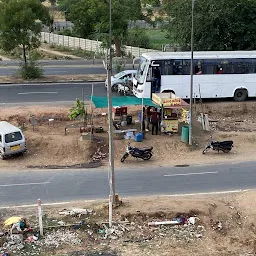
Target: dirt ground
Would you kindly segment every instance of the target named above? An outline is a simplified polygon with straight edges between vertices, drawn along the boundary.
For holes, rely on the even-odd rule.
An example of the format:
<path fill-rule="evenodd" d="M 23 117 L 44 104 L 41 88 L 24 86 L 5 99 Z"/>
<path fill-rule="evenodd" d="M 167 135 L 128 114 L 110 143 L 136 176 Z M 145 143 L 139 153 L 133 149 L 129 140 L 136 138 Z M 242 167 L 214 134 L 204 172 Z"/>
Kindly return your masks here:
<path fill-rule="evenodd" d="M 195 122 L 193 133 L 196 144 L 192 149 L 180 141 L 180 135 L 176 134 L 171 136 L 163 135 L 151 135 L 150 131 L 146 135 L 146 139 L 141 143 L 131 141 L 132 145 L 141 146 L 153 146 L 153 158 L 148 161 L 137 160 L 130 157 L 123 163 L 119 162 L 125 150 L 125 147 L 128 141 L 120 138 L 116 135 L 114 140 L 115 152 L 115 167 L 137 167 L 162 166 L 216 164 L 224 162 L 237 162 L 249 160 L 255 160 L 256 146 L 255 148 L 256 135 L 254 130 L 254 126 L 256 122 L 256 115 L 254 109 L 256 107 L 254 102 L 237 103 L 231 102 L 220 103 L 216 104 L 208 103 L 204 105 L 210 115 L 212 130 L 211 132 L 202 131 L 199 122 Z M 19 126 L 24 126 L 24 133 L 27 139 L 28 152 L 25 156 L 13 157 L 5 161 L 0 161 L 0 167 L 20 167 L 53 165 L 66 166 L 78 164 L 83 164 L 97 160 L 101 160 L 101 164 L 107 166 L 108 164 L 107 158 L 108 148 L 107 118 L 102 115 L 107 109 L 94 109 L 94 126 L 97 127 L 103 126 L 105 133 L 94 133 L 95 139 L 91 142 L 87 140 L 81 140 L 80 129 L 83 123 L 76 121 L 71 121 L 67 118 L 69 106 L 58 107 L 34 106 L 28 106 L 22 107 L 2 108 L 0 111 L 1 120 L 5 120 Z M 232 139 L 234 142 L 234 147 L 231 152 L 227 154 L 210 151 L 203 155 L 202 152 L 209 140 L 211 134 L 215 140 L 227 140 Z M 140 108 L 138 107 L 130 107 L 130 113 L 135 117 Z M 32 113 L 35 117 L 36 123 L 34 130 L 29 119 Z M 48 120 L 54 118 L 54 123 L 49 125 Z M 134 128 L 140 129 L 140 127 L 134 125 L 130 128 Z M 65 135 L 65 126 L 67 129 L 67 135 Z"/>
<path fill-rule="evenodd" d="M 255 241 L 256 237 L 255 220 L 256 211 L 254 206 L 256 202 L 255 191 L 218 195 L 175 197 L 158 197 L 132 198 L 123 200 L 123 204 L 114 210 L 114 221 L 128 224 L 122 224 L 125 230 L 114 236 L 103 239 L 107 231 L 102 222 L 108 222 L 108 208 L 106 202 L 97 202 L 89 203 L 78 202 L 67 205 L 52 207 L 43 206 L 45 217 L 45 236 L 53 235 L 57 228 L 47 228 L 47 226 L 58 226 L 59 220 L 68 227 L 64 227 L 65 232 L 74 232 L 79 238 L 82 244 L 62 244 L 57 248 L 44 246 L 36 243 L 34 249 L 39 246 L 41 250 L 41 256 L 57 255 L 62 256 L 82 255 L 135 256 L 155 255 L 162 256 L 172 255 L 193 256 L 224 256 L 228 255 L 237 256 L 244 256 L 255 255 L 256 251 Z M 32 227 L 37 226 L 37 208 L 30 208 L 2 209 L 0 215 L 1 224 L 7 217 L 23 215 L 27 218 Z M 149 227 L 148 222 L 171 220 L 177 217 L 196 217 L 195 225 L 184 225 Z M 59 212 L 74 208 L 93 209 L 93 214 L 88 216 L 61 216 Z M 74 229 L 74 223 L 78 223 L 82 220 L 87 221 L 78 229 Z M 18 252 L 9 255 L 19 256 Z M 113 229 L 117 229 L 116 223 Z"/>

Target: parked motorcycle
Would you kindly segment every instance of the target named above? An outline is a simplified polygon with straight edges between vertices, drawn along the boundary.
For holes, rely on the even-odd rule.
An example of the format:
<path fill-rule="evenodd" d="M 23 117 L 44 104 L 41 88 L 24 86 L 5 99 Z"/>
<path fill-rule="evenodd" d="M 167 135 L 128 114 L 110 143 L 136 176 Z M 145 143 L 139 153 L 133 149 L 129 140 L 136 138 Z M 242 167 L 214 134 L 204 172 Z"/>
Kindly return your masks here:
<path fill-rule="evenodd" d="M 210 141 L 210 142 L 203 151 L 202 153 L 204 154 L 210 149 L 212 149 L 219 152 L 220 151 L 224 151 L 222 152 L 226 153 L 230 152 L 233 146 L 233 141 L 229 140 L 231 141 L 216 141 L 212 140 L 212 135 Z"/>
<path fill-rule="evenodd" d="M 144 160 L 148 160 L 152 157 L 153 153 L 152 151 L 153 147 L 149 147 L 139 148 L 130 146 L 130 144 L 129 142 L 126 148 L 126 151 L 121 159 L 121 162 L 124 162 L 126 158 L 130 155 L 136 158 L 140 158 Z"/>

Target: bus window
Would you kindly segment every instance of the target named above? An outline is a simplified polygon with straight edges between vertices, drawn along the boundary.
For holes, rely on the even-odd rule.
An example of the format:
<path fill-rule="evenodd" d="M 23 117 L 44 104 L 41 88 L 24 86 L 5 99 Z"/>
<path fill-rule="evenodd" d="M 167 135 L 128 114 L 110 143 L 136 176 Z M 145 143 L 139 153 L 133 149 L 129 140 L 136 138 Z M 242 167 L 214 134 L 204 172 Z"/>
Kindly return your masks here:
<path fill-rule="evenodd" d="M 162 75 L 173 75 L 173 65 L 172 61 L 168 60 L 166 60 L 165 62 L 164 60 L 164 65 L 162 71 Z"/>
<path fill-rule="evenodd" d="M 245 66 L 242 59 L 235 59 L 233 60 L 234 72 L 236 74 L 243 74 L 247 73 L 244 71 L 246 71 Z"/>
<path fill-rule="evenodd" d="M 183 73 L 183 65 L 182 60 L 173 60 L 173 75 L 182 75 Z"/>
<path fill-rule="evenodd" d="M 191 67 L 190 63 L 191 65 L 191 60 L 183 60 L 183 74 L 186 75 L 190 75 L 190 65 Z"/>

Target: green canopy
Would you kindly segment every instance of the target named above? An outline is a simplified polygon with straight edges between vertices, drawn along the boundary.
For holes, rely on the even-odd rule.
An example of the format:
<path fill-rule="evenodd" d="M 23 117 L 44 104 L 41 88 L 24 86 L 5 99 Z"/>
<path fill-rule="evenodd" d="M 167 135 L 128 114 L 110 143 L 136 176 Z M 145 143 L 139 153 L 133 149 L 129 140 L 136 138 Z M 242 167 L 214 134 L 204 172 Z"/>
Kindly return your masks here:
<path fill-rule="evenodd" d="M 140 105 L 142 104 L 142 100 L 143 99 L 132 96 L 122 96 L 118 97 L 112 97 L 112 105 L 116 107 L 117 106 L 127 106 L 136 105 Z M 92 100 L 96 108 L 104 108 L 108 106 L 108 104 L 107 97 L 98 96 L 94 96 L 93 95 Z M 143 100 L 143 104 L 149 106 L 157 106 L 156 104 L 152 102 L 151 98 L 144 98 Z"/>

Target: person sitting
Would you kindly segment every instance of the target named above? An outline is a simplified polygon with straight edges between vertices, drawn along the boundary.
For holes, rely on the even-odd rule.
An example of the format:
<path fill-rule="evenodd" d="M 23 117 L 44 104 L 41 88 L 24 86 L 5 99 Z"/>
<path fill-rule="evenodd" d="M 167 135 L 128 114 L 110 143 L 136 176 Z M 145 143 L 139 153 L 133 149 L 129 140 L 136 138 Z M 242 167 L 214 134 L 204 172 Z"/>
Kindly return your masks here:
<path fill-rule="evenodd" d="M 221 66 L 218 66 L 217 70 L 217 74 L 223 74 L 223 70 Z"/>

